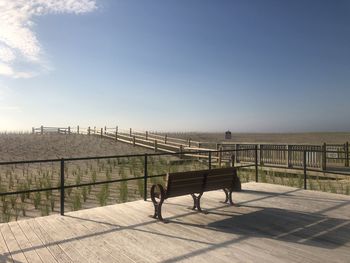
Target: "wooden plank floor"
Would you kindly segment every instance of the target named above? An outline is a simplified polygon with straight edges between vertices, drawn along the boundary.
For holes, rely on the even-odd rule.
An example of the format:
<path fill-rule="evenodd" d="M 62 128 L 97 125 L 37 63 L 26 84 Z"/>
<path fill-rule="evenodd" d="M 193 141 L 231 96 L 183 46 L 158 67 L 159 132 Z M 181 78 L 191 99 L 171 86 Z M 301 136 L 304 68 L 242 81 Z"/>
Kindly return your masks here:
<path fill-rule="evenodd" d="M 350 262 L 350 197 L 346 196 L 305 190 L 275 185 L 256 183 L 243 184 L 243 192 L 233 194 L 240 207 L 231 207 L 219 202 L 225 197 L 222 191 L 216 191 L 203 194 L 202 206 L 209 214 L 200 214 L 188 209 L 192 201 L 191 197 L 187 196 L 165 200 L 163 215 L 170 222 L 166 224 L 158 222 L 148 216 L 153 212 L 151 202 L 138 201 L 69 213 L 63 217 L 56 215 L 8 223 L 0 225 L 0 262 L 179 262 Z"/>

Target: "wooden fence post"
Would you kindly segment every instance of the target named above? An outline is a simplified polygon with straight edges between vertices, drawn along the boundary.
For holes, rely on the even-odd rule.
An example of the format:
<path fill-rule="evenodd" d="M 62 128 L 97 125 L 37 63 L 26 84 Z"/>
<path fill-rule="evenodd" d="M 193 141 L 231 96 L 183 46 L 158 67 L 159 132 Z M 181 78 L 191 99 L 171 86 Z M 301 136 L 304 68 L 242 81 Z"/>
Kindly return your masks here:
<path fill-rule="evenodd" d="M 345 166 L 348 167 L 349 167 L 349 142 L 346 142 L 345 145 Z"/>
<path fill-rule="evenodd" d="M 147 130 L 145 134 L 146 140 L 148 140 L 148 132 Z"/>
<path fill-rule="evenodd" d="M 103 128 L 101 128 L 101 139 L 103 136 Z"/>
<path fill-rule="evenodd" d="M 79 134 L 79 124 L 77 127 L 77 134 Z"/>
<path fill-rule="evenodd" d="M 118 140 L 117 136 L 118 138 L 118 126 L 116 126 L 115 137 L 116 142 Z"/>
<path fill-rule="evenodd" d="M 71 132 L 70 127 L 69 125 L 68 127 L 68 134 L 70 135 Z"/>
<path fill-rule="evenodd" d="M 183 146 L 181 144 L 179 148 L 180 156 L 179 156 L 182 160 L 183 157 L 183 153 L 182 155 L 183 150 Z"/>
<path fill-rule="evenodd" d="M 188 141 L 188 147 L 191 147 L 191 138 L 189 138 Z"/>
<path fill-rule="evenodd" d="M 44 131 L 43 125 L 41 125 L 41 135 L 43 135 Z"/>
<path fill-rule="evenodd" d="M 104 126 L 104 133 L 105 135 L 107 131 L 107 127 L 105 126 Z"/>
<path fill-rule="evenodd" d="M 168 143 L 167 142 L 167 133 L 164 137 L 164 144 Z"/>
<path fill-rule="evenodd" d="M 325 142 L 322 147 L 322 170 L 326 170 L 327 168 L 327 147 Z"/>
<path fill-rule="evenodd" d="M 89 125 L 88 130 L 88 135 L 92 134 L 91 133 L 91 129 Z"/>
<path fill-rule="evenodd" d="M 94 134 L 96 134 L 96 126 L 94 126 Z"/>
<path fill-rule="evenodd" d="M 132 135 L 132 128 L 130 128 L 130 138 Z"/>
<path fill-rule="evenodd" d="M 134 134 L 133 136 L 133 145 L 135 148 L 136 144 L 136 138 Z"/>
<path fill-rule="evenodd" d="M 154 140 L 154 151 L 157 152 L 157 140 Z"/>

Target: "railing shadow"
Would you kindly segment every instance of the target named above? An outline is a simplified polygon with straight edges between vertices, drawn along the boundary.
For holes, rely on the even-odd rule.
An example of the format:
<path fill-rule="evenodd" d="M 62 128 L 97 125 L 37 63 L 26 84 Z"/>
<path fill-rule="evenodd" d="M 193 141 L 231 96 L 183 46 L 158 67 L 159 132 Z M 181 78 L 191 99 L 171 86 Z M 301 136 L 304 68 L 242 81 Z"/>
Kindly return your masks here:
<path fill-rule="evenodd" d="M 266 238 L 311 246 L 319 247 L 325 249 L 334 249 L 346 245 L 350 239 L 350 220 L 339 219 L 318 215 L 297 212 L 273 208 L 263 208 L 260 210 L 245 214 L 229 216 L 222 220 L 212 222 L 204 226 L 197 224 L 184 221 L 181 222 L 170 219 L 170 223 L 191 227 L 204 229 L 219 232 L 234 234 L 234 238 L 223 242 L 210 245 L 205 248 L 189 252 L 189 253 L 174 257 L 165 261 L 166 263 L 175 262 L 193 257 L 226 247 L 250 238 Z M 210 213 L 224 216 L 228 213 L 222 213 L 215 211 Z"/>
<path fill-rule="evenodd" d="M 290 191 L 271 193 L 248 190 L 243 192 L 257 194 L 259 198 L 253 198 L 239 203 L 242 209 L 225 205 L 219 205 L 207 209 L 209 215 L 199 215 L 210 218 L 209 223 L 195 223 L 187 218 L 196 215 L 197 213 L 183 208 L 174 202 L 166 205 L 177 207 L 177 211 L 183 211 L 178 214 L 167 218 L 171 224 L 187 227 L 204 229 L 208 231 L 227 233 L 233 234 L 234 238 L 221 242 L 214 242 L 199 240 L 195 238 L 181 236 L 180 234 L 172 234 L 162 231 L 156 231 L 155 228 L 148 229 L 143 227 L 148 225 L 161 224 L 155 220 L 151 219 L 138 223 L 126 225 L 120 225 L 110 217 L 93 219 L 76 216 L 72 214 L 67 214 L 64 218 L 74 219 L 76 223 L 87 221 L 97 224 L 101 224 L 105 226 L 102 230 L 88 233 L 31 247 L 26 248 L 16 251 L 11 251 L 11 254 L 21 253 L 33 250 L 76 241 L 126 230 L 138 231 L 165 238 L 176 239 L 187 242 L 195 242 L 203 245 L 206 247 L 170 259 L 164 262 L 175 262 L 182 259 L 186 259 L 217 249 L 223 248 L 250 238 L 258 237 L 330 249 L 334 249 L 347 244 L 350 239 L 350 220 L 333 218 L 328 216 L 322 215 L 322 213 L 344 206 L 350 205 L 350 201 L 346 200 L 341 200 L 328 208 L 312 213 L 299 212 L 283 209 L 255 206 L 254 202 L 270 198 L 283 197 L 294 198 L 293 192 L 302 191 L 298 189 Z M 8 253 L 2 255 L 2 259 L 10 259 L 11 255 Z M 330 199 L 331 203 L 335 200 Z M 208 222 L 207 218 L 204 222 Z"/>

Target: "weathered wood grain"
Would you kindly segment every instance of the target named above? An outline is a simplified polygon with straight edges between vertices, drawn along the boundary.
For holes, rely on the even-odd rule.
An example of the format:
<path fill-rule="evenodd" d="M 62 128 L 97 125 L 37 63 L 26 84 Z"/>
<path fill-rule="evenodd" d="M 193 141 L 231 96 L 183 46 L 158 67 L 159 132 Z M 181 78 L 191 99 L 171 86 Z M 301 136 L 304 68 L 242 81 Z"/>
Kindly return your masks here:
<path fill-rule="evenodd" d="M 149 216 L 153 213 L 152 202 L 138 201 L 68 213 L 63 217 L 56 215 L 10 223 L 0 225 L 0 262 L 169 262 L 348 262 L 350 257 L 350 197 L 346 196 L 260 183 L 243 184 L 243 192 L 233 194 L 233 199 L 241 206 L 235 207 L 220 203 L 224 194 L 220 191 L 213 191 L 204 193 L 201 207 L 209 213 L 204 214 L 188 209 L 192 204 L 192 198 L 187 195 L 166 200 L 163 213 L 170 223 L 161 223 Z"/>

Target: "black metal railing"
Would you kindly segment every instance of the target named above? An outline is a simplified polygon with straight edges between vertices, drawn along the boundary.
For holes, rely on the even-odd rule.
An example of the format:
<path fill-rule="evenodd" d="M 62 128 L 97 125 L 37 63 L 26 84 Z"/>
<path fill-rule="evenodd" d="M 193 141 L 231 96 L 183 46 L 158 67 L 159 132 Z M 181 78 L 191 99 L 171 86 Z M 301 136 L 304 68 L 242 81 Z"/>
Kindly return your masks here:
<path fill-rule="evenodd" d="M 16 161 L 0 162 L 0 166 L 7 165 L 29 164 L 36 163 L 58 163 L 59 165 L 60 182 L 59 186 L 53 187 L 46 187 L 38 189 L 29 189 L 17 191 L 4 192 L 0 192 L 0 196 L 15 195 L 37 192 L 41 192 L 59 190 L 60 194 L 60 214 L 64 216 L 65 210 L 65 190 L 71 188 L 123 182 L 126 181 L 139 180 L 143 180 L 143 197 L 146 201 L 148 196 L 147 197 L 148 182 L 150 178 L 163 177 L 167 174 L 161 174 L 149 175 L 149 157 L 158 156 L 176 156 L 180 158 L 194 158 L 192 157 L 186 157 L 186 154 L 192 155 L 195 154 L 207 155 L 207 159 L 200 159 L 210 170 L 214 166 L 230 165 L 236 167 L 239 169 L 254 167 L 255 173 L 255 181 L 259 183 L 259 167 L 264 167 L 281 168 L 281 166 L 275 165 L 262 165 L 259 161 L 259 149 L 258 145 L 256 145 L 247 149 L 222 150 L 202 151 L 195 152 L 193 151 L 188 152 L 166 153 L 151 153 L 127 155 L 98 156 L 88 157 L 67 158 L 55 159 L 20 161 Z M 88 160 L 96 160 L 118 158 L 130 158 L 135 157 L 143 158 L 143 175 L 135 177 L 106 180 L 94 182 L 79 183 L 68 185 L 65 182 L 65 168 L 66 162 L 70 162 Z M 325 173 L 324 171 L 308 166 L 307 158 L 309 150 L 295 150 L 293 151 L 303 155 L 303 163 L 302 167 L 284 167 L 284 169 L 293 170 L 303 170 L 304 189 L 307 189 L 308 171 L 319 172 Z M 243 151 L 246 156 L 250 155 L 245 162 L 235 163 L 235 156 L 242 153 Z M 327 173 L 348 176 L 348 173 L 335 171 L 327 171 Z M 286 151 L 286 149 L 274 149 L 274 151 Z M 312 151 L 317 153 L 317 150 Z"/>

